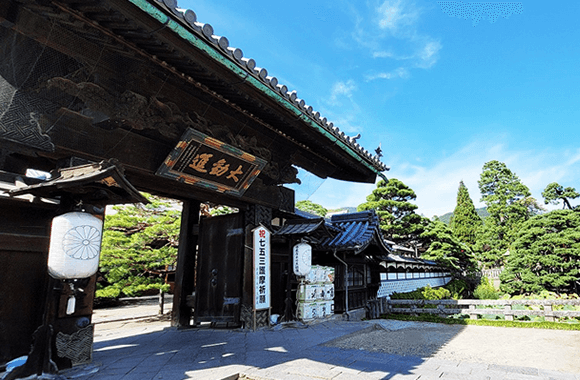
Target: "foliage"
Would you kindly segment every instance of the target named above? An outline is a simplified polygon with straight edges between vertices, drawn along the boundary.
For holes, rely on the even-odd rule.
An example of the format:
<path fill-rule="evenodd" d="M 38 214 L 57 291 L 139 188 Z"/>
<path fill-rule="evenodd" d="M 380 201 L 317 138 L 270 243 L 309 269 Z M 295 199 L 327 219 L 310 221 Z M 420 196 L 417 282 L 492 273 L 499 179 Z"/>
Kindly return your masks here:
<path fill-rule="evenodd" d="M 414 291 L 405 293 L 394 293 L 391 295 L 391 299 L 400 299 L 423 300 L 432 300 L 451 299 L 451 292 L 447 289 L 443 287 L 432 288 L 428 285 L 426 287 L 420 288 Z"/>
<path fill-rule="evenodd" d="M 516 295 L 512 296 L 508 294 L 504 294 L 502 298 L 515 300 L 558 300 L 579 299 L 580 297 L 576 294 L 572 293 L 568 294 L 564 293 L 558 293 L 552 292 L 545 290 L 538 293 L 526 294 Z"/>
<path fill-rule="evenodd" d="M 365 199 L 368 201 L 358 206 L 358 211 L 374 209 L 379 217 L 382 231 L 391 239 L 397 243 L 409 243 L 415 241 L 424 230 L 429 220 L 415 213 L 418 206 L 410 202 L 416 199 L 416 195 L 414 191 L 398 179 L 392 178 L 388 182 L 383 180 L 379 181 L 375 190 Z"/>
<path fill-rule="evenodd" d="M 328 211 L 326 208 L 309 200 L 303 200 L 297 202 L 295 207 L 300 210 L 313 214 L 323 217 L 325 217 Z"/>
<path fill-rule="evenodd" d="M 478 235 L 477 243 L 475 248 L 483 265 L 487 267 L 501 266 L 504 262 L 504 256 L 509 249 L 510 244 L 515 240 L 515 236 L 521 224 L 533 214 L 535 200 L 529 199 L 530 191 L 510 169 L 503 163 L 495 160 L 484 164 L 482 173 L 478 182 L 481 195 L 481 201 L 485 202 L 490 215 L 486 220 Z"/>
<path fill-rule="evenodd" d="M 146 195 L 151 204 L 145 205 L 123 205 L 114 207 L 115 213 L 106 216 L 103 236 L 99 275 L 97 286 L 96 297 L 115 298 L 122 296 L 135 296 L 152 289 L 168 290 L 168 286 L 158 272 L 176 263 L 180 221 L 180 211 L 176 210 L 169 201 L 155 196 Z"/>
<path fill-rule="evenodd" d="M 226 215 L 236 213 L 239 211 L 238 209 L 223 205 L 219 205 L 221 206 L 217 206 L 209 208 L 209 214 L 212 216 Z"/>
<path fill-rule="evenodd" d="M 449 225 L 453 216 L 453 212 L 450 212 L 437 217 L 439 220 Z M 482 221 L 489 216 L 489 212 L 488 214 L 486 207 L 481 207 L 483 208 L 475 208 L 476 212 L 478 215 L 482 220 Z"/>
<path fill-rule="evenodd" d="M 476 243 L 476 233 L 479 227 L 482 226 L 482 221 L 476 210 L 467 188 L 461 180 L 457 195 L 457 203 L 452 216 L 449 226 L 457 239 L 471 247 Z"/>
<path fill-rule="evenodd" d="M 577 282 L 580 281 L 580 210 L 555 210 L 549 213 L 532 218 L 522 226 L 508 258 L 506 266 L 500 277 L 502 291 L 512 294 L 539 293 L 544 290 L 561 293 L 566 292 L 578 292 Z"/>
<path fill-rule="evenodd" d="M 456 300 L 466 298 L 469 294 L 469 289 L 470 289 L 469 285 L 466 281 L 459 279 L 454 279 L 444 286 L 450 293 L 452 299 Z"/>
<path fill-rule="evenodd" d="M 411 292 L 403 293 L 393 293 L 390 297 L 393 299 L 427 300 L 454 299 L 459 299 L 468 294 L 469 284 L 463 280 L 455 279 L 442 287 L 432 288 L 429 286 L 421 288 Z"/>
<path fill-rule="evenodd" d="M 565 188 L 557 183 L 553 182 L 546 187 L 542 193 L 542 196 L 545 204 L 558 204 L 561 200 L 563 203 L 563 208 L 573 209 L 570 203 L 570 200 L 580 197 L 580 193 L 576 192 L 575 188 L 569 187 Z"/>
<path fill-rule="evenodd" d="M 449 324 L 488 326 L 500 327 L 521 328 L 551 329 L 556 330 L 569 330 L 580 331 L 580 323 L 574 323 L 576 324 L 557 322 L 528 322 L 516 321 L 494 320 L 485 320 L 481 319 L 475 320 L 467 319 L 445 318 L 428 314 L 422 314 L 415 316 L 400 314 L 390 314 L 381 316 L 384 319 L 388 319 L 406 321 L 414 321 L 438 323 Z"/>
<path fill-rule="evenodd" d="M 466 274 L 474 272 L 476 267 L 476 263 L 473 259 L 471 249 L 465 244 L 459 241 L 452 233 L 449 227 L 441 221 L 432 221 L 421 235 L 422 239 L 429 244 L 429 249 L 420 256 L 424 259 L 433 260 L 444 266 L 449 268 L 454 271 L 458 275 Z"/>
<path fill-rule="evenodd" d="M 499 294 L 491 282 L 488 277 L 482 277 L 480 284 L 476 288 L 473 293 L 474 297 L 481 300 L 494 300 L 499 299 Z"/>

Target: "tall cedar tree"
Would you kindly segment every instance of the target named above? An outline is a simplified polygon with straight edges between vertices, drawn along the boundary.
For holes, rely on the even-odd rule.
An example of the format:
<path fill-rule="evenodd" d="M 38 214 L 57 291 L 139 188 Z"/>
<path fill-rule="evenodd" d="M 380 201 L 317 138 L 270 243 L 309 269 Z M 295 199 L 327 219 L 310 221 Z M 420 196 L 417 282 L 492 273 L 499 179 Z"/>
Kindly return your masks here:
<path fill-rule="evenodd" d="M 494 160 L 484 164 L 482 173 L 478 182 L 482 201 L 486 204 L 489 216 L 485 221 L 477 240 L 476 250 L 480 260 L 485 267 L 503 266 L 505 256 L 508 252 L 510 244 L 514 241 L 519 226 L 533 214 L 534 207 L 538 205 L 530 195 L 530 191 L 510 169 L 504 163 Z"/>
<path fill-rule="evenodd" d="M 580 193 L 576 192 L 575 188 L 569 187 L 565 188 L 557 183 L 553 182 L 546 187 L 542 193 L 542 196 L 545 204 L 558 204 L 561 200 L 563 203 L 563 209 L 573 209 L 570 203 L 570 200 L 580 197 Z"/>
<path fill-rule="evenodd" d="M 578 293 L 580 289 L 580 210 L 555 210 L 549 213 L 533 217 L 522 226 L 508 258 L 505 269 L 500 276 L 501 282 L 501 290 L 511 294 L 538 293 L 544 290 L 561 293 L 566 292 Z"/>
<path fill-rule="evenodd" d="M 457 203 L 450 221 L 450 227 L 455 237 L 470 247 L 474 246 L 476 242 L 476 232 L 482 225 L 482 221 L 477 213 L 474 205 L 467 188 L 461 180 L 457 195 Z"/>
<path fill-rule="evenodd" d="M 358 211 L 374 209 L 379 217 L 381 228 L 384 234 L 394 241 L 400 244 L 411 244 L 418 239 L 428 223 L 427 219 L 414 213 L 418 206 L 409 202 L 416 199 L 416 195 L 414 191 L 398 179 L 392 178 L 387 182 L 383 180 L 379 181 L 375 190 L 366 198 L 367 202 L 358 206 Z"/>

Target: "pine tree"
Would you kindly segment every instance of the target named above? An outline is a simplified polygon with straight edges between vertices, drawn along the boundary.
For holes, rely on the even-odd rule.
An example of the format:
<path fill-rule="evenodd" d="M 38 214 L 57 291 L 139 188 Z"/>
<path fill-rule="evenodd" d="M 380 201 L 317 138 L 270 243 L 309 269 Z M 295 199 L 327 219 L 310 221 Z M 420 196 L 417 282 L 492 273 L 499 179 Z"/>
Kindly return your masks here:
<path fill-rule="evenodd" d="M 563 203 L 563 208 L 573 209 L 570 203 L 570 200 L 580 197 L 580 193 L 576 192 L 575 188 L 569 187 L 565 188 L 557 183 L 553 182 L 546 187 L 542 193 L 544 200 L 545 204 L 558 204 L 561 200 Z"/>
<path fill-rule="evenodd" d="M 529 189 L 521 181 L 504 163 L 495 160 L 484 164 L 480 179 L 478 183 L 481 194 L 481 201 L 485 202 L 490 215 L 485 221 L 483 227 L 478 235 L 476 249 L 480 261 L 487 267 L 499 266 L 503 265 L 505 256 L 509 251 L 509 246 L 515 239 L 519 226 L 531 216 L 530 205 L 537 205 L 536 199 L 531 198 Z"/>
<path fill-rule="evenodd" d="M 180 211 L 176 210 L 168 200 L 145 194 L 151 203 L 147 205 L 128 205 L 114 206 L 116 213 L 107 215 L 105 220 L 96 297 L 109 298 L 116 298 L 122 296 L 136 296 L 153 289 L 169 290 L 169 286 L 160 275 L 160 271 L 176 264 L 179 233 L 180 229 Z"/>
<path fill-rule="evenodd" d="M 383 180 L 379 181 L 377 186 L 367 198 L 368 201 L 358 206 L 358 211 L 374 209 L 379 217 L 382 231 L 392 240 L 400 244 L 412 244 L 424 230 L 429 221 L 425 218 L 415 213 L 418 206 L 409 201 L 416 200 L 416 195 L 414 191 L 398 179 L 392 178 L 387 182 Z"/>
<path fill-rule="evenodd" d="M 482 221 L 477 213 L 474 205 L 467 188 L 461 180 L 457 195 L 457 203 L 452 217 L 450 223 L 450 227 L 453 232 L 453 235 L 462 242 L 471 247 L 476 244 L 476 232 L 482 225 Z"/>
<path fill-rule="evenodd" d="M 440 221 L 432 221 L 421 235 L 424 242 L 429 244 L 428 250 L 421 255 L 422 258 L 435 261 L 442 265 L 447 267 L 456 273 L 456 276 L 468 276 L 475 271 L 476 263 L 473 257 L 472 252 L 468 245 L 462 242 L 454 235 L 449 227 L 444 223 Z"/>
<path fill-rule="evenodd" d="M 580 212 L 576 210 L 556 210 L 546 214 L 535 216 L 525 223 L 520 230 L 507 259 L 506 267 L 500 277 L 502 290 L 511 294 L 536 293 L 543 291 L 578 293 L 580 277 Z"/>
<path fill-rule="evenodd" d="M 322 206 L 313 202 L 309 200 L 304 200 L 296 202 L 296 208 L 303 211 L 308 212 L 312 214 L 318 215 L 322 217 L 325 217 L 328 212 L 328 210 Z"/>

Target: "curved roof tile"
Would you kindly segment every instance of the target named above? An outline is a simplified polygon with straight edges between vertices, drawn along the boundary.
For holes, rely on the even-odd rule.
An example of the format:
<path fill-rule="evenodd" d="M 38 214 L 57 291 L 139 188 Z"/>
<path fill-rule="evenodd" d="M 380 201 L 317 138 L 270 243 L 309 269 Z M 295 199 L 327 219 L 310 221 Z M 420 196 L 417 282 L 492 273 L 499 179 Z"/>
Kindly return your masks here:
<path fill-rule="evenodd" d="M 357 253 L 366 248 L 370 243 L 374 241 L 378 244 L 384 247 L 387 252 L 391 250 L 384 245 L 379 226 L 379 218 L 373 210 L 354 213 L 336 215 L 332 216 L 330 223 L 343 231 L 337 234 L 334 238 L 330 238 L 322 241 L 320 245 L 323 249 L 338 250 L 353 250 Z"/>
<path fill-rule="evenodd" d="M 250 58 L 245 58 L 241 49 L 229 46 L 229 42 L 226 37 L 214 35 L 214 29 L 210 24 L 197 22 L 197 16 L 193 10 L 178 8 L 176 0 L 154 0 L 159 4 L 163 5 L 166 8 L 194 32 L 202 37 L 217 48 L 246 71 L 273 89 L 283 98 L 294 105 L 301 110 L 303 114 L 307 116 L 348 146 L 380 171 L 388 171 L 390 168 L 380 161 L 380 156 L 371 154 L 357 143 L 355 139 L 347 135 L 321 115 L 310 106 L 306 104 L 304 100 L 297 97 L 296 91 L 291 91 L 284 85 L 279 83 L 276 77 L 272 76 L 268 76 L 267 70 L 256 66 L 256 61 Z"/>

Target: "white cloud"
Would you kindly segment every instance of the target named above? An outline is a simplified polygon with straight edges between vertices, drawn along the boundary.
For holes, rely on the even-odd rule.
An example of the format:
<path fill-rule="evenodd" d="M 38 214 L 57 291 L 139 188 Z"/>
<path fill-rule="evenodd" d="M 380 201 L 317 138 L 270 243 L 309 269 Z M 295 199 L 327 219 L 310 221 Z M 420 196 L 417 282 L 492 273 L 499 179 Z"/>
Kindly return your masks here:
<path fill-rule="evenodd" d="M 376 51 L 372 53 L 373 58 L 395 58 L 395 60 L 397 56 L 392 52 L 390 51 Z"/>
<path fill-rule="evenodd" d="M 347 80 L 346 82 L 340 81 L 335 83 L 331 90 L 330 97 L 327 102 L 332 105 L 341 105 L 340 97 L 344 97 L 352 99 L 352 93 L 356 90 L 357 86 L 353 80 Z"/>
<path fill-rule="evenodd" d="M 421 60 L 417 63 L 417 67 L 424 68 L 428 68 L 432 66 L 437 62 L 439 55 L 438 54 L 442 47 L 441 43 L 438 41 L 427 41 L 424 45 L 420 50 L 416 56 Z"/>
<path fill-rule="evenodd" d="M 396 0 L 398 1 L 385 1 L 376 8 L 377 16 L 377 24 L 380 29 L 385 29 L 390 31 L 393 33 L 397 33 L 402 28 L 413 25 L 416 23 L 419 17 L 419 9 L 414 6 L 413 4 L 408 1 Z"/>
<path fill-rule="evenodd" d="M 368 11 L 369 15 L 365 17 L 364 11 L 358 11 L 355 15 L 355 28 L 352 36 L 359 46 L 367 49 L 372 57 L 379 60 L 396 61 L 404 61 L 406 76 L 394 75 L 388 70 L 380 74 L 368 75 L 366 80 L 405 78 L 409 77 L 409 70 L 415 68 L 426 69 L 435 65 L 439 58 L 439 53 L 443 47 L 442 43 L 434 37 L 419 32 L 422 9 L 410 0 L 388 0 L 380 2 L 374 2 L 370 4 Z"/>
<path fill-rule="evenodd" d="M 370 81 L 378 79 L 388 79 L 403 78 L 407 78 L 409 75 L 409 70 L 403 67 L 400 67 L 390 72 L 384 72 L 368 75 L 367 75 L 365 80 Z"/>
<path fill-rule="evenodd" d="M 384 174 L 389 178 L 397 178 L 413 189 L 417 195 L 416 203 L 419 207 L 417 212 L 430 218 L 435 215 L 441 215 L 454 210 L 459 182 L 464 182 L 476 207 L 484 207 L 480 200 L 478 182 L 483 165 L 488 161 L 497 160 L 505 163 L 509 169 L 517 175 L 525 185 L 529 187 L 533 196 L 543 205 L 542 191 L 550 182 L 557 182 L 566 187 L 570 186 L 580 190 L 580 149 L 573 151 L 545 150 L 544 151 L 516 150 L 503 143 L 474 142 L 464 146 L 451 155 L 434 162 L 430 165 L 419 165 L 411 163 L 408 159 L 389 162 L 393 170 Z M 328 179 L 309 197 L 313 202 L 321 204 L 327 208 L 336 208 L 350 206 L 355 207 L 364 202 L 368 194 L 374 189 L 375 185 L 342 182 Z M 580 200 L 576 200 L 573 205 L 579 204 Z M 548 208 L 561 208 L 562 205 Z"/>
<path fill-rule="evenodd" d="M 326 99 L 321 99 L 319 112 L 325 115 L 329 121 L 346 133 L 355 134 L 362 132 L 360 114 L 362 109 L 355 100 L 353 93 L 359 88 L 354 80 L 350 79 L 348 80 L 335 82 L 331 87 L 329 95 Z"/>

